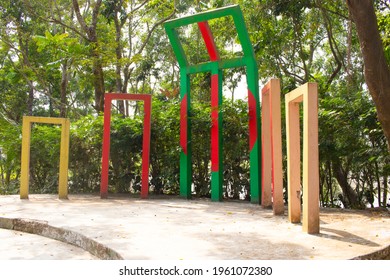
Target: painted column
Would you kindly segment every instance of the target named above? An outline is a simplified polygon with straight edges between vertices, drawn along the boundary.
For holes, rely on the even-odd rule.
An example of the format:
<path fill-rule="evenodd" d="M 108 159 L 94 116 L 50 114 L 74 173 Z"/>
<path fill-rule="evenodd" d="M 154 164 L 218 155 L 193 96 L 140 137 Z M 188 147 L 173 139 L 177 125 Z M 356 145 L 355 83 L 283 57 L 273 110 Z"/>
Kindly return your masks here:
<path fill-rule="evenodd" d="M 303 102 L 304 124 L 303 157 L 303 214 L 302 223 L 303 231 L 310 233 L 319 233 L 320 229 L 319 210 L 319 166 L 318 143 L 318 102 L 317 83 L 306 83 L 307 90 Z"/>
<path fill-rule="evenodd" d="M 151 127 L 151 97 L 144 99 L 144 125 L 143 138 L 142 161 L 142 177 L 141 194 L 141 198 L 145 199 L 148 197 L 149 189 L 149 171 L 150 149 Z"/>
<path fill-rule="evenodd" d="M 222 105 L 222 72 L 217 65 L 213 69 L 211 79 L 211 201 L 222 201 L 223 197 L 223 161 L 222 124 L 223 126 L 222 119 L 223 117 L 219 107 Z"/>
<path fill-rule="evenodd" d="M 107 198 L 108 196 L 108 188 L 109 166 L 110 144 L 110 133 L 111 111 L 111 103 L 112 99 L 105 96 L 104 115 L 103 134 L 102 157 L 101 185 L 100 192 L 101 198 Z"/>
<path fill-rule="evenodd" d="M 251 203 L 261 204 L 261 171 L 260 167 L 261 157 L 261 147 L 260 124 L 260 110 L 259 95 L 258 72 L 256 61 L 251 58 L 247 60 L 247 72 L 248 94 L 249 118 L 249 145 L 250 167 L 250 187 Z"/>
<path fill-rule="evenodd" d="M 262 184 L 262 207 L 268 207 L 272 206 L 274 215 L 279 215 L 284 213 L 283 188 L 282 154 L 281 125 L 280 87 L 280 83 L 278 79 L 271 79 L 262 90 L 262 108 L 261 112 L 262 116 Z"/>
<path fill-rule="evenodd" d="M 180 98 L 181 102 L 180 121 L 180 144 L 181 148 L 180 157 L 180 196 L 184 198 L 190 199 L 192 191 L 191 192 L 192 176 L 192 166 L 191 131 L 191 121 L 189 117 L 190 115 L 190 79 L 185 67 L 180 69 Z"/>
<path fill-rule="evenodd" d="M 60 156 L 59 179 L 59 199 L 67 199 L 68 197 L 68 173 L 69 151 L 69 142 L 70 134 L 69 136 L 70 127 L 70 123 L 69 119 L 65 119 L 62 124 L 61 137 L 60 152 Z"/>
<path fill-rule="evenodd" d="M 271 111 L 270 104 L 270 95 L 269 93 L 270 89 L 266 87 L 270 85 L 267 82 L 267 86 L 263 88 L 262 93 L 261 114 L 262 148 L 262 200 L 261 204 L 263 208 L 272 208 L 272 171 L 271 134 L 271 120 L 270 115 Z"/>
<path fill-rule="evenodd" d="M 29 182 L 30 152 L 31 126 L 31 122 L 27 121 L 27 117 L 23 117 L 22 138 L 21 164 L 20 189 L 20 198 L 23 199 L 28 199 L 29 187 Z"/>

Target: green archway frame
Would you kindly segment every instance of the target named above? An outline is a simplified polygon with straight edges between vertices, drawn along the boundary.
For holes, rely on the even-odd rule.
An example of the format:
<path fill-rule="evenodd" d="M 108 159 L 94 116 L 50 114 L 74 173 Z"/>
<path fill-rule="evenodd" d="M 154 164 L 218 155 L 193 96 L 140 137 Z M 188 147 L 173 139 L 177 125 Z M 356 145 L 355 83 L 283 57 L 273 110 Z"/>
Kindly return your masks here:
<path fill-rule="evenodd" d="M 192 171 L 191 154 L 191 121 L 188 117 L 191 111 L 190 84 L 190 75 L 202 72 L 211 72 L 211 119 L 212 123 L 211 130 L 211 200 L 216 201 L 221 201 L 223 197 L 222 134 L 222 113 L 219 109 L 222 103 L 222 70 L 237 67 L 246 67 L 246 71 L 248 91 L 250 163 L 250 194 L 252 203 L 261 203 L 261 154 L 260 117 L 258 70 L 254 53 L 245 24 L 242 12 L 238 4 L 169 21 L 165 23 L 165 29 L 180 67 L 180 90 L 181 108 L 180 141 L 181 150 L 180 161 L 180 196 L 191 199 Z M 210 19 L 232 16 L 244 56 L 225 60 L 221 59 L 208 23 Z M 211 61 L 195 65 L 189 65 L 177 32 L 177 28 L 196 23 L 201 33 Z"/>

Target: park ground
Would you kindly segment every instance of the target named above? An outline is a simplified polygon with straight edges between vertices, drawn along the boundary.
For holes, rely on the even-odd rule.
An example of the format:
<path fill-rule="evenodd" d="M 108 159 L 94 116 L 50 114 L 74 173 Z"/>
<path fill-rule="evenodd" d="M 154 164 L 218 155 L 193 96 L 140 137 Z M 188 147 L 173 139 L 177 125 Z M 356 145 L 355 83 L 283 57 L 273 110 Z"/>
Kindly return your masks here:
<path fill-rule="evenodd" d="M 112 195 L 107 199 L 102 199 L 97 195 L 70 195 L 68 200 L 60 200 L 54 195 L 30 195 L 29 200 L 20 200 L 18 195 L 0 196 L 0 259 L 104 259 L 169 260 L 254 260 L 258 259 L 281 260 L 341 260 L 357 258 L 362 259 L 390 259 L 390 212 L 385 209 L 351 210 L 341 209 L 320 209 L 320 234 L 307 234 L 303 232 L 301 224 L 292 224 L 288 222 L 287 209 L 283 216 L 274 216 L 271 209 L 264 209 L 260 206 L 244 202 L 212 202 L 206 199 L 185 200 L 175 197 L 152 197 L 143 200 L 125 195 L 117 196 Z"/>

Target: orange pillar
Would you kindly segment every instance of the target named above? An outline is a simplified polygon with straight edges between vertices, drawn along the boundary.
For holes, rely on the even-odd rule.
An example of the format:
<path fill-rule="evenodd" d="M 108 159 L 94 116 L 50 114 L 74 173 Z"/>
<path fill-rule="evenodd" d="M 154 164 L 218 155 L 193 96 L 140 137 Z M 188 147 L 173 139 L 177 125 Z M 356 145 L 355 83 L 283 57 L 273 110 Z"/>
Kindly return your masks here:
<path fill-rule="evenodd" d="M 283 188 L 282 154 L 281 125 L 280 87 L 280 81 L 277 79 L 271 79 L 264 87 L 262 90 L 262 170 L 262 207 L 273 207 L 273 211 L 276 216 L 284 213 Z"/>

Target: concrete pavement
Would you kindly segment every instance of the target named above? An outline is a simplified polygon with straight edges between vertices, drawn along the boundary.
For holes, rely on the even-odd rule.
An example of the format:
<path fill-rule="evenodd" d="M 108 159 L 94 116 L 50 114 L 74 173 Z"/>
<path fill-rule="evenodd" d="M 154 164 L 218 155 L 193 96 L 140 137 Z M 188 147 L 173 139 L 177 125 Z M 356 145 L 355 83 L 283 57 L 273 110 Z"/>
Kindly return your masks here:
<path fill-rule="evenodd" d="M 12 229 L 20 229 L 34 232 L 69 243 L 75 244 L 82 248 L 69 247 L 63 250 L 57 242 L 45 237 L 23 233 L 24 243 L 20 243 L 20 233 L 6 230 L 0 230 L 0 259 L 52 259 L 82 259 L 103 258 L 149 260 L 190 260 L 271 259 L 278 260 L 298 259 L 302 260 L 319 259 L 335 260 L 350 259 L 382 250 L 382 257 L 390 257 L 390 215 L 388 211 L 353 211 L 338 209 L 320 209 L 321 233 L 314 235 L 304 233 L 300 224 L 289 224 L 287 215 L 274 217 L 271 210 L 244 202 L 229 202 L 215 203 L 208 200 L 184 200 L 177 198 L 152 198 L 145 200 L 123 196 L 113 196 L 104 200 L 92 195 L 70 195 L 68 200 L 60 200 L 54 195 L 30 195 L 29 200 L 20 200 L 18 196 L 0 196 L 0 227 Z M 48 251 L 57 253 L 51 256 Z"/>

